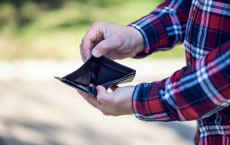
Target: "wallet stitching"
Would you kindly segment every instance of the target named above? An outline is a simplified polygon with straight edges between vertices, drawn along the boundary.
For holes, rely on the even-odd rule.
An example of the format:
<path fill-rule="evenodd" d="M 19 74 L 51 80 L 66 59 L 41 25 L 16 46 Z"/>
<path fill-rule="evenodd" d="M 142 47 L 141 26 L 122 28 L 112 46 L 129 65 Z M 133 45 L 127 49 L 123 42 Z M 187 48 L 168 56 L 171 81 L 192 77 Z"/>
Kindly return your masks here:
<path fill-rule="evenodd" d="M 127 77 L 127 75 L 119 79 L 114 80 L 110 82 L 106 82 L 109 83 L 110 83 L 109 86 L 110 87 L 115 84 L 119 84 L 119 82 L 124 81 L 130 78 L 134 77 L 134 74 L 130 75 L 128 75 Z M 106 83 L 105 82 L 105 84 L 106 84 Z"/>

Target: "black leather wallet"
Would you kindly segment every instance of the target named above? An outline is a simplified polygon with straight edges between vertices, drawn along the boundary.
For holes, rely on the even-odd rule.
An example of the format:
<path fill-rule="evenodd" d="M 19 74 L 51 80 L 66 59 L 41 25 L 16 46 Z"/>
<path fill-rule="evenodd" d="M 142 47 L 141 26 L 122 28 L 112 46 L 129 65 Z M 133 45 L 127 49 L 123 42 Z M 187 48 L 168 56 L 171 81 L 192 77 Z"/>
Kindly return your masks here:
<path fill-rule="evenodd" d="M 118 84 L 132 81 L 135 75 L 136 71 L 133 69 L 126 66 L 120 64 L 103 56 L 99 58 L 96 58 L 92 56 L 88 61 L 83 64 L 80 68 L 73 72 L 61 78 L 57 77 L 54 77 L 57 79 L 68 85 L 86 93 L 95 96 L 97 96 L 97 92 L 96 87 L 97 85 L 101 85 L 105 87 L 107 89 Z"/>

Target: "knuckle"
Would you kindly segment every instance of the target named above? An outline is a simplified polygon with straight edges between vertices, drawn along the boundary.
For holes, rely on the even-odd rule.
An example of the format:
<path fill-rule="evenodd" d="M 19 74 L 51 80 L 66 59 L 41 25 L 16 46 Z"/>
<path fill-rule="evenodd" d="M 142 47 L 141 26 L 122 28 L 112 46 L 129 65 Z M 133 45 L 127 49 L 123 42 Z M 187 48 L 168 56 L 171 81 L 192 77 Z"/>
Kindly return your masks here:
<path fill-rule="evenodd" d="M 81 42 L 82 44 L 85 38 L 85 36 L 83 36 L 81 40 Z"/>
<path fill-rule="evenodd" d="M 104 98 L 100 93 L 100 91 L 97 96 L 97 100 L 100 102 L 104 103 L 105 102 Z M 102 106 L 103 108 L 103 105 Z"/>
<path fill-rule="evenodd" d="M 93 27 L 97 27 L 103 24 L 101 23 L 103 22 L 95 22 L 93 25 Z"/>
<path fill-rule="evenodd" d="M 120 115 L 117 114 L 112 114 L 114 115 L 110 115 L 116 117 Z"/>
<path fill-rule="evenodd" d="M 106 49 L 108 46 L 107 42 L 103 42 L 105 43 L 102 43 L 101 47 L 102 45 L 102 49 Z"/>
<path fill-rule="evenodd" d="M 112 115 L 110 113 L 103 111 L 102 110 L 103 115 L 107 116 Z"/>
<path fill-rule="evenodd" d="M 82 49 L 83 45 L 82 47 L 82 42 L 79 46 L 80 49 Z"/>
<path fill-rule="evenodd" d="M 135 57 L 137 53 L 138 52 L 132 51 L 130 53 L 130 57 Z"/>
<path fill-rule="evenodd" d="M 87 37 L 85 35 L 82 39 L 82 43 L 85 43 L 83 42 L 87 41 Z"/>
<path fill-rule="evenodd" d="M 120 102 L 118 98 L 119 97 L 115 97 L 111 100 L 114 107 L 119 107 L 120 104 L 118 103 Z"/>

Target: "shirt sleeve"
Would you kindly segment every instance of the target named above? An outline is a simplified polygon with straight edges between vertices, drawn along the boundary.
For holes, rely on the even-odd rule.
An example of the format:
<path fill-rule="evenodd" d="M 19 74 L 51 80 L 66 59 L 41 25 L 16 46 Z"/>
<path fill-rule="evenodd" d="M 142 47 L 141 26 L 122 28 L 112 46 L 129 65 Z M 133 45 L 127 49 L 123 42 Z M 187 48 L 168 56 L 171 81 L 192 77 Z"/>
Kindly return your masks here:
<path fill-rule="evenodd" d="M 214 113 L 230 105 L 230 40 L 227 43 L 216 49 L 207 54 L 203 59 L 199 60 L 191 66 L 187 66 L 175 72 L 172 76 L 168 78 L 158 82 L 148 83 L 143 83 L 136 86 L 133 95 L 133 99 L 132 103 L 134 112 L 137 118 L 147 121 L 154 121 L 158 120 L 165 121 L 172 121 L 177 120 L 181 121 L 190 120 L 195 120 L 204 118 L 208 117 Z"/>
<path fill-rule="evenodd" d="M 185 34 L 185 29 L 189 13 L 190 8 L 192 1 L 190 0 L 167 0 L 159 6 L 148 15 L 147 15 L 142 18 L 131 24 L 129 25 L 140 31 L 144 39 L 145 44 L 145 48 L 143 52 L 139 53 L 136 57 L 136 58 L 140 57 L 144 57 L 154 52 L 163 50 L 167 50 L 171 48 L 176 44 L 183 42 Z"/>

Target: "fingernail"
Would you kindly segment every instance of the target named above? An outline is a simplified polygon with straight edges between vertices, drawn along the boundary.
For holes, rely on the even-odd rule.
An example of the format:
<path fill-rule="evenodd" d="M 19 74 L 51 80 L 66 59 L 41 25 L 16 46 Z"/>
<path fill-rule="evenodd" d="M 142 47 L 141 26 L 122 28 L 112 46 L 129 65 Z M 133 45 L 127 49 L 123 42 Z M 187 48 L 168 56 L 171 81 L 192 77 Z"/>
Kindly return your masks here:
<path fill-rule="evenodd" d="M 100 57 L 100 55 L 99 51 L 95 50 L 92 51 L 93 56 L 98 57 Z"/>
<path fill-rule="evenodd" d="M 85 62 L 85 57 L 82 57 L 82 61 Z"/>
<path fill-rule="evenodd" d="M 83 57 L 83 60 L 85 63 L 87 59 L 85 58 L 87 57 Z"/>

